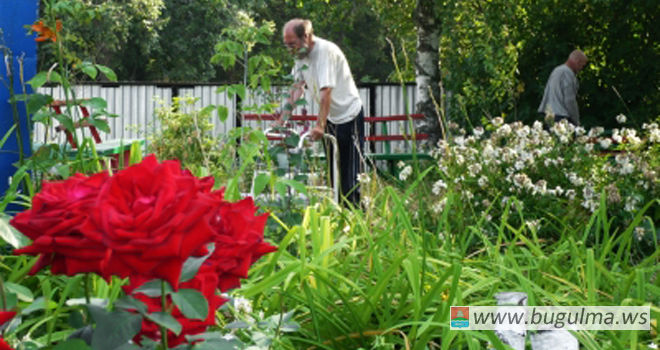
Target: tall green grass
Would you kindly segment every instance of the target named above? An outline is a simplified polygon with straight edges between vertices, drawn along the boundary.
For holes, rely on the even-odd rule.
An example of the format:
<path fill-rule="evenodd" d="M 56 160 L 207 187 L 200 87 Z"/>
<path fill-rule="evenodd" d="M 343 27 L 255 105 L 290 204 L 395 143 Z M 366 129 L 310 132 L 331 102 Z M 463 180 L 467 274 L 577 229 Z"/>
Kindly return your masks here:
<path fill-rule="evenodd" d="M 492 331 L 453 331 L 449 329 L 449 305 L 496 305 L 494 294 L 506 291 L 518 291 L 528 293 L 530 305 L 652 305 L 652 319 L 658 319 L 660 295 L 658 280 L 660 249 L 633 265 L 628 253 L 634 237 L 633 230 L 656 201 L 643 208 L 624 232 L 610 232 L 606 210 L 597 211 L 582 227 L 570 227 L 557 218 L 548 217 L 540 224 L 552 225 L 560 230 L 553 238 L 537 237 L 535 230 L 524 224 L 516 226 L 510 222 L 525 222 L 523 212 L 511 209 L 497 222 L 488 221 L 484 212 L 477 224 L 455 231 L 454 218 L 447 216 L 455 198 L 450 195 L 444 213 L 432 218 L 410 209 L 417 206 L 410 190 L 405 193 L 386 186 L 373 197 L 374 205 L 365 211 L 341 209 L 329 201 L 307 207 L 302 224 L 285 228 L 286 232 L 277 252 L 268 256 L 252 269 L 250 278 L 239 293 L 255 301 L 254 308 L 268 315 L 295 310 L 301 330 L 284 336 L 278 347 L 300 349 L 357 349 L 361 348 L 460 349 L 505 348 Z M 639 331 L 582 331 L 574 333 L 584 349 L 645 349 L 650 342 L 658 343 L 657 332 Z"/>

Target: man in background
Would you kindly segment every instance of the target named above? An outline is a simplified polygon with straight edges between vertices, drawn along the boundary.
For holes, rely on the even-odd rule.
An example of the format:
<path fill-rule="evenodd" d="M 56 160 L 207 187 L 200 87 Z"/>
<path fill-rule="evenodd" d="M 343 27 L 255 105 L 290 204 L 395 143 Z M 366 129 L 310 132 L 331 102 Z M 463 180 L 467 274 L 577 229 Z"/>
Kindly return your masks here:
<path fill-rule="evenodd" d="M 340 196 L 357 206 L 360 200 L 357 176 L 363 171 L 364 127 L 364 115 L 360 97 L 345 56 L 336 44 L 314 35 L 311 21 L 303 19 L 292 19 L 283 26 L 283 42 L 295 59 L 293 71 L 294 83 L 288 101 L 278 122 L 287 119 L 293 109 L 294 102 L 303 94 L 303 88 L 320 106 L 316 125 L 311 131 L 312 140 L 321 139 L 325 133 L 331 134 L 337 139 L 339 151 L 340 178 L 331 181 L 340 181 Z M 329 164 L 334 164 L 333 152 L 326 146 Z"/>
<path fill-rule="evenodd" d="M 565 63 L 554 68 L 546 84 L 542 101 L 538 109 L 538 112 L 545 115 L 554 115 L 556 122 L 566 119 L 576 126 L 580 124 L 580 118 L 577 100 L 577 95 L 579 87 L 579 83 L 577 77 L 577 73 L 581 71 L 587 62 L 587 57 L 582 51 L 576 49 L 570 53 L 569 57 Z"/>

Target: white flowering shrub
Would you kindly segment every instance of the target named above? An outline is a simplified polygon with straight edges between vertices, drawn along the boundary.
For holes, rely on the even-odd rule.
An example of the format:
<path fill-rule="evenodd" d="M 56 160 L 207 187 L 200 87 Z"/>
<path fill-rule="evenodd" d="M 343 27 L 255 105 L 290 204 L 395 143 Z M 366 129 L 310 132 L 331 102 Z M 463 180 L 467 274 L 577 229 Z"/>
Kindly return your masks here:
<path fill-rule="evenodd" d="M 604 203 L 610 216 L 616 218 L 621 226 L 630 223 L 636 212 L 646 204 L 658 198 L 658 182 L 660 138 L 660 129 L 657 123 L 645 124 L 640 132 L 627 128 L 615 129 L 607 136 L 603 128 L 583 129 L 562 121 L 545 130 L 541 121 L 530 126 L 517 122 L 506 125 L 501 118 L 495 118 L 486 128 L 476 127 L 471 134 L 461 131 L 448 143 L 442 140 L 432 153 L 437 163 L 438 170 L 431 181 L 432 202 L 428 207 L 437 215 L 448 209 L 454 211 L 448 217 L 460 216 L 463 221 L 490 219 L 501 215 L 508 208 L 523 210 L 530 227 L 550 234 L 557 233 L 556 227 L 540 225 L 535 219 L 553 217 L 568 225 L 574 220 L 583 222 Z M 453 198 L 451 208 L 446 208 L 449 198 Z M 648 228 L 649 237 L 655 236 Z M 617 117 L 622 123 L 626 118 Z"/>

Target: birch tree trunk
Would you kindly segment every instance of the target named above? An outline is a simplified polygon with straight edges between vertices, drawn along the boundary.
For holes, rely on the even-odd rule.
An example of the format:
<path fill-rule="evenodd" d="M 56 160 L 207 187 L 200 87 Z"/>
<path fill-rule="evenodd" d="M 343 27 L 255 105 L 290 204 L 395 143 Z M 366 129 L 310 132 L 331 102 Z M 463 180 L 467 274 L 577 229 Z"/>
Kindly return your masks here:
<path fill-rule="evenodd" d="M 417 29 L 417 50 L 415 62 L 416 64 L 416 85 L 418 100 L 416 107 L 416 112 L 425 115 L 425 119 L 418 124 L 417 129 L 422 133 L 429 133 L 431 142 L 433 146 L 441 136 L 441 130 L 439 120 L 439 115 L 441 111 L 437 111 L 435 101 L 439 106 L 441 101 L 440 84 L 439 57 L 440 21 L 439 14 L 436 13 L 434 0 L 417 0 L 414 16 Z"/>

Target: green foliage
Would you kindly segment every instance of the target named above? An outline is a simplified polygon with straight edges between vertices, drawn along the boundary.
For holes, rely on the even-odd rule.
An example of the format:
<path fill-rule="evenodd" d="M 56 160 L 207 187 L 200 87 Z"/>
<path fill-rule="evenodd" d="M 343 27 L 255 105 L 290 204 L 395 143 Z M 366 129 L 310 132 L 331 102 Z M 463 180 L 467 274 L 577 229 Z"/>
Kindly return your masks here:
<path fill-rule="evenodd" d="M 214 127 L 210 120 L 212 110 L 208 109 L 197 110 L 194 106 L 198 99 L 190 97 L 175 97 L 171 106 L 163 105 L 156 111 L 156 116 L 160 124 L 160 131 L 150 137 L 150 150 L 156 154 L 159 160 L 178 159 L 184 167 L 199 166 L 204 166 L 208 169 L 213 165 L 217 144 L 215 138 L 210 134 Z"/>
<path fill-rule="evenodd" d="M 439 11 L 443 18 L 441 26 L 440 58 L 442 70 L 442 78 L 445 89 L 452 92 L 449 102 L 449 118 L 467 125 L 477 123 L 485 114 L 489 119 L 496 116 L 508 114 L 515 105 L 516 99 L 522 89 L 516 74 L 520 44 L 517 29 L 517 23 L 523 10 L 518 4 L 512 4 L 508 1 L 491 1 L 482 3 L 459 1 L 446 1 Z"/>
<path fill-rule="evenodd" d="M 588 132 L 581 128 L 576 129 L 564 122 L 555 125 L 547 132 L 538 121 L 531 127 L 519 123 L 503 124 L 499 117 L 485 130 L 479 126 L 471 135 L 459 134 L 449 143 L 442 142 L 434 153 L 439 165 L 439 172 L 431 177 L 433 182 L 427 210 L 434 216 L 449 210 L 455 229 L 462 230 L 482 218 L 476 213 L 484 213 L 487 220 L 508 217 L 518 225 L 528 225 L 539 238 L 552 237 L 562 230 L 553 225 L 541 225 L 548 218 L 562 218 L 561 224 L 570 227 L 578 227 L 597 211 L 607 210 L 610 231 L 622 233 L 635 220 L 635 216 L 644 206 L 658 199 L 660 189 L 655 179 L 658 169 L 654 163 L 658 156 L 658 125 L 650 124 L 639 132 L 629 128 L 616 129 L 612 135 L 602 135 L 603 128 L 593 129 Z M 630 250 L 630 258 L 637 259 L 657 249 L 652 219 L 654 214 L 651 210 L 646 217 L 635 225 L 636 244 Z M 474 215 L 457 215 L 473 211 Z"/>
<path fill-rule="evenodd" d="M 158 43 L 154 56 L 148 62 L 148 75 L 145 79 L 156 80 L 196 82 L 217 80 L 221 79 L 216 68 L 211 64 L 210 59 L 214 53 L 214 46 L 222 29 L 231 21 L 233 6 L 226 0 L 165 0 L 162 16 L 167 22 L 158 33 Z"/>
<path fill-rule="evenodd" d="M 81 64 L 84 60 L 97 62 L 107 66 L 114 67 L 121 79 L 144 80 L 150 56 L 157 47 L 159 31 L 167 21 L 162 16 L 164 5 L 163 0 L 102 1 L 98 0 L 87 1 L 79 0 L 43 0 L 43 12 L 48 13 L 62 21 L 63 30 L 61 36 L 69 45 L 64 52 L 66 62 L 72 64 Z M 54 45 L 46 44 L 41 46 L 39 53 L 40 70 L 47 70 L 52 64 L 56 55 Z"/>
<path fill-rule="evenodd" d="M 450 213 L 449 209 L 439 214 L 440 222 L 419 212 L 416 206 L 425 190 L 421 184 L 403 194 L 373 178 L 367 187 L 372 200 L 365 210 L 345 210 L 327 201 L 308 207 L 301 223 L 289 228 L 279 245 L 279 250 L 253 268 L 250 281 L 240 293 L 253 301 L 253 309 L 264 311 L 267 316 L 294 310 L 300 329 L 291 335 L 283 334 L 283 342 L 293 342 L 292 348 L 371 348 L 377 344 L 390 344 L 395 348 L 425 349 L 430 343 L 449 348 L 486 348 L 489 342 L 500 343 L 492 332 L 449 331 L 449 305 L 494 305 L 496 292 L 516 290 L 528 293 L 530 305 L 653 305 L 657 297 L 649 288 L 657 291 L 649 277 L 658 272 L 657 251 L 634 265 L 609 251 L 614 239 L 620 253 L 635 239 L 627 233 L 615 237 L 610 227 L 598 226 L 598 234 L 612 239 L 592 241 L 579 234 L 593 222 L 609 222 L 606 212 L 597 212 L 576 228 L 561 225 L 562 218 L 549 217 L 547 225 L 560 227 L 556 239 L 541 239 L 526 224 L 517 224 L 513 216 L 502 216 L 489 221 L 485 220 L 486 213 L 462 212 Z M 589 331 L 576 334 L 583 347 L 594 350 L 603 348 L 628 349 L 630 344 L 649 344 L 658 338 L 647 331 L 613 333 Z M 472 224 L 459 228 L 452 223 L 453 216 L 473 216 Z M 584 277 L 584 268 L 599 272 L 592 279 Z M 454 203 L 461 200 L 455 197 L 448 199 Z M 495 229 L 494 237 L 486 234 Z"/>
<path fill-rule="evenodd" d="M 234 69 L 238 64 L 242 72 L 242 86 L 236 84 L 220 88 L 218 92 L 225 91 L 232 97 L 238 95 L 242 101 L 241 110 L 246 111 L 251 110 L 259 113 L 268 112 L 272 113 L 279 102 L 279 95 L 271 90 L 272 81 L 279 77 L 281 65 L 269 55 L 254 52 L 256 45 L 271 45 L 270 39 L 276 29 L 273 21 L 264 21 L 259 26 L 248 13 L 239 11 L 232 26 L 224 29 L 221 37 L 215 46 L 215 53 L 211 59 L 212 63 L 220 65 L 225 71 L 240 72 Z M 256 102 L 252 105 L 248 105 L 246 99 L 246 92 L 248 88 L 251 93 L 250 97 Z"/>
<path fill-rule="evenodd" d="M 519 118 L 526 121 L 531 118 L 541 98 L 545 81 L 554 67 L 564 62 L 572 49 L 581 47 L 591 61 L 579 75 L 580 85 L 579 102 L 582 122 L 586 125 L 599 125 L 609 128 L 616 127 L 615 118 L 607 117 L 623 113 L 629 116 L 634 126 L 639 127 L 645 122 L 655 119 L 660 113 L 660 89 L 660 68 L 651 62 L 660 60 L 660 44 L 657 39 L 660 35 L 658 27 L 655 23 L 660 12 L 660 4 L 653 1 L 638 1 L 630 3 L 591 0 L 573 1 L 531 1 L 524 5 L 526 15 L 520 22 L 521 38 L 524 42 L 519 61 L 520 80 L 526 88 L 519 102 Z"/>

